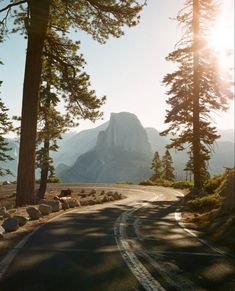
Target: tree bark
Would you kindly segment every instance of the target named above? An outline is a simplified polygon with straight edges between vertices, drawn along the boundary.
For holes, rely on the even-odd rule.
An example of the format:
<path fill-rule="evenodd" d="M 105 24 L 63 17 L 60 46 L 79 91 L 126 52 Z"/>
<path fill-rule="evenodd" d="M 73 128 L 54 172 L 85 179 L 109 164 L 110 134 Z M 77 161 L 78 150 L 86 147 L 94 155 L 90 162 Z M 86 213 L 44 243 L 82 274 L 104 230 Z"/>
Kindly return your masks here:
<path fill-rule="evenodd" d="M 39 101 L 39 92 L 42 64 L 42 59 L 43 47 L 48 25 L 50 0 L 28 0 L 29 15 L 28 24 L 28 41 L 26 59 L 23 92 L 22 113 L 19 158 L 17 181 L 16 200 L 16 205 L 19 206 L 35 203 L 35 158 L 36 140 L 37 116 Z"/>
<path fill-rule="evenodd" d="M 45 140 L 44 143 L 45 157 L 45 161 L 42 166 L 41 171 L 40 177 L 41 176 L 39 189 L 38 194 L 38 198 L 39 200 L 44 199 L 45 194 L 47 185 L 48 174 L 49 168 L 48 157 L 49 159 L 49 141 L 47 140 Z"/>
<path fill-rule="evenodd" d="M 200 141 L 200 112 L 199 93 L 200 87 L 199 58 L 199 52 L 200 44 L 199 46 L 200 23 L 199 21 L 200 17 L 200 11 L 199 0 L 193 0 L 193 58 L 193 87 L 194 85 L 193 92 L 193 164 L 194 184 L 194 188 L 198 190 L 202 189 L 201 168 L 201 161 L 200 150 L 201 146 Z"/>

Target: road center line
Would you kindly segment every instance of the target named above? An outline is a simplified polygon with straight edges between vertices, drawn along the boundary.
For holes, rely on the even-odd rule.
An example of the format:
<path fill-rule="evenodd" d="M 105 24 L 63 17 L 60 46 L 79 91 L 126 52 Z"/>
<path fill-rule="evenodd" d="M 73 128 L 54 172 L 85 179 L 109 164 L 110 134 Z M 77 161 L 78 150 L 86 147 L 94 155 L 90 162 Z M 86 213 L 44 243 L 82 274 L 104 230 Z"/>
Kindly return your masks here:
<path fill-rule="evenodd" d="M 130 210 L 126 211 L 119 216 L 116 221 L 114 225 L 114 233 L 116 242 L 122 256 L 125 262 L 131 271 L 142 286 L 148 291 L 166 291 L 160 284 L 149 272 L 145 267 L 140 261 L 131 249 L 130 245 L 129 247 L 126 231 L 126 224 L 128 219 L 133 213 L 146 205 L 148 203 L 142 203 L 142 204 Z M 153 199 L 156 200 L 157 198 Z"/>

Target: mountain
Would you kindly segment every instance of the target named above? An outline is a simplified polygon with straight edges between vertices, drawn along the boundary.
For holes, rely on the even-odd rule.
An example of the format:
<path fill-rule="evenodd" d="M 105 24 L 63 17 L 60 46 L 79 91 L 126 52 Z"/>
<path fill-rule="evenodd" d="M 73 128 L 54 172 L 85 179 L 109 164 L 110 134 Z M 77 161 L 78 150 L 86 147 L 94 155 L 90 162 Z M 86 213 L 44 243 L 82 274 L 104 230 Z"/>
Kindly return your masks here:
<path fill-rule="evenodd" d="M 70 168 L 59 173 L 61 178 L 66 182 L 110 182 L 131 181 L 135 182 L 148 177 L 152 174 L 149 168 L 152 156 L 151 148 L 147 136 L 146 132 L 137 117 L 133 114 L 123 112 L 119 113 L 112 113 L 106 130 L 100 131 L 97 137 L 97 141 L 95 147 L 86 153 L 79 156 L 74 165 Z"/>
<path fill-rule="evenodd" d="M 165 151 L 165 145 L 169 143 L 169 137 L 160 136 L 158 131 L 154 128 L 144 128 L 145 134 L 143 132 L 143 127 L 135 115 L 126 112 L 126 113 L 111 114 L 111 120 L 93 129 L 85 130 L 78 133 L 75 132 L 63 134 L 63 139 L 58 141 L 60 147 L 58 152 L 52 152 L 51 154 L 54 160 L 57 175 L 76 182 L 78 170 L 76 168 L 82 168 L 83 174 L 79 169 L 80 180 L 87 180 L 93 182 L 92 170 L 87 166 L 102 169 L 98 176 L 94 174 L 94 179 L 96 179 L 104 181 L 106 176 L 113 181 L 125 181 L 130 180 L 137 181 L 137 177 L 146 177 L 150 172 L 149 167 L 155 151 L 159 152 L 162 157 Z M 212 175 L 220 173 L 224 171 L 224 167 L 234 167 L 234 129 L 227 130 L 218 130 L 221 137 L 214 146 L 214 150 L 210 164 L 210 171 Z M 19 141 L 8 138 L 9 145 L 12 149 L 9 153 L 15 159 L 12 161 L 0 162 L 0 166 L 10 169 L 15 176 L 10 176 L 0 177 L 0 180 L 16 180 L 19 145 Z M 188 158 L 186 151 L 179 152 L 171 149 L 171 153 L 173 160 L 177 175 L 177 179 L 185 179 L 185 173 L 183 170 Z M 103 163 L 105 159 L 106 167 L 92 164 L 92 159 Z M 115 167 L 119 170 L 114 171 L 111 167 Z M 68 178 L 69 172 L 72 178 Z M 127 173 L 127 169 L 131 172 Z M 86 177 L 90 175 L 90 179 Z M 112 157 L 112 162 L 109 161 Z"/>
<path fill-rule="evenodd" d="M 90 150 L 96 145 L 97 137 L 100 131 L 105 130 L 108 126 L 108 122 L 105 123 L 93 129 L 85 130 L 78 133 L 74 134 L 68 138 L 64 141 L 62 139 L 62 143 L 59 148 L 58 152 L 55 152 L 51 153 L 55 163 L 55 166 L 59 166 L 59 164 L 63 164 L 67 166 L 72 166 L 80 155 Z"/>
<path fill-rule="evenodd" d="M 235 142 L 234 129 L 228 129 L 224 130 L 218 130 L 219 133 L 221 137 L 220 136 L 219 142 L 230 142 L 234 143 Z"/>
<path fill-rule="evenodd" d="M 234 143 L 229 141 L 220 142 L 217 142 L 217 143 L 214 148 L 214 153 L 212 154 L 212 158 L 210 161 L 210 167 L 209 169 L 211 173 L 215 174 L 219 174 L 224 171 L 226 167 L 231 168 L 235 166 L 235 160 Z"/>

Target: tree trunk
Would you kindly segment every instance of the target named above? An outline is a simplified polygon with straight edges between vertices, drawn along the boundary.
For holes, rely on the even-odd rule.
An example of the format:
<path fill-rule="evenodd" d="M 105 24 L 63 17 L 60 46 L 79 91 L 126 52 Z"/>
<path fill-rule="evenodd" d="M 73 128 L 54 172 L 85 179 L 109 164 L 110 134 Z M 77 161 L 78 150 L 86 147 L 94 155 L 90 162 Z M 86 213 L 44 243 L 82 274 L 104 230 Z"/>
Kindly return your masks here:
<path fill-rule="evenodd" d="M 193 58 L 193 87 L 194 85 L 193 92 L 193 164 L 194 184 L 194 188 L 198 190 L 202 189 L 201 170 L 201 163 L 200 150 L 201 146 L 200 141 L 200 119 L 199 96 L 200 84 L 199 61 L 199 40 L 200 26 L 199 22 L 200 16 L 199 0 L 193 0 Z"/>
<path fill-rule="evenodd" d="M 45 140 L 44 143 L 45 159 L 45 163 L 44 161 L 41 170 L 41 176 L 39 189 L 38 194 L 38 199 L 44 199 L 45 194 L 47 185 L 47 181 L 49 168 L 49 164 L 48 160 L 49 156 L 49 141 L 47 140 Z"/>
<path fill-rule="evenodd" d="M 23 93 L 22 114 L 19 159 L 17 180 L 16 201 L 16 205 L 19 206 L 35 203 L 35 156 L 36 140 L 37 118 L 39 99 L 39 90 L 42 66 L 42 55 L 44 42 L 46 35 L 49 17 L 49 12 L 50 0 L 28 0 L 29 11 L 28 44 L 27 49 L 25 71 Z"/>

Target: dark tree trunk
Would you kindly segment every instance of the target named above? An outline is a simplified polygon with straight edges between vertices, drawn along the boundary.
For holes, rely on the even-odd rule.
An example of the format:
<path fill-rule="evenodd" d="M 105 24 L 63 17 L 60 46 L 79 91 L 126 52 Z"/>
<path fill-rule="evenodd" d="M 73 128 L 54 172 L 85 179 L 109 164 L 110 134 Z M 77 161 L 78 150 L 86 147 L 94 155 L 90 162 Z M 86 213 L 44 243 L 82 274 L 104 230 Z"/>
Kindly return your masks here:
<path fill-rule="evenodd" d="M 41 176 L 39 189 L 38 194 L 38 199 L 44 199 L 45 194 L 47 185 L 48 174 L 49 168 L 49 164 L 48 160 L 49 156 L 49 141 L 45 140 L 44 143 L 44 144 L 45 162 L 43 164 L 41 170 Z"/>
<path fill-rule="evenodd" d="M 198 190 L 202 189 L 201 170 L 201 161 L 200 150 L 201 146 L 200 141 L 200 117 L 199 96 L 200 84 L 199 61 L 199 39 L 200 27 L 199 23 L 200 15 L 199 0 L 193 0 L 193 38 L 194 36 L 193 45 L 193 87 L 194 85 L 193 94 L 193 164 L 194 184 L 194 188 Z"/>
<path fill-rule="evenodd" d="M 16 205 L 21 206 L 27 204 L 35 204 L 35 157 L 36 139 L 37 117 L 39 98 L 39 90 L 42 65 L 42 55 L 44 42 L 46 35 L 49 17 L 49 12 L 50 0 L 28 0 L 29 11 L 28 40 L 26 59 L 23 93 L 23 96 L 21 130 L 20 145 L 18 171 L 17 182 Z"/>

